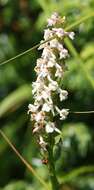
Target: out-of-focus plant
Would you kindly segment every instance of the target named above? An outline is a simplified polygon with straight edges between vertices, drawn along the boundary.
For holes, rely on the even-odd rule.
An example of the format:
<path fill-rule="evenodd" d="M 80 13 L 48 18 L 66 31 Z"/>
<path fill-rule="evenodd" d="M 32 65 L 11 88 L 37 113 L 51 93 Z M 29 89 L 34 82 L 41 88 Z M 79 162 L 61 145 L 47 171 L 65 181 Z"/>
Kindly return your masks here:
<path fill-rule="evenodd" d="M 93 20 L 94 12 L 94 4 L 93 0 L 83 1 L 78 0 L 76 1 L 49 1 L 35 0 L 29 1 L 25 0 L 15 1 L 5 0 L 0 2 L 0 63 L 8 59 L 31 47 L 40 41 L 45 22 L 46 20 L 53 11 L 57 11 L 68 18 L 65 27 L 71 30 L 73 26 L 76 34 L 76 39 L 72 43 L 66 39 L 65 43 L 72 56 L 67 61 L 69 70 L 66 74 L 63 81 L 64 88 L 68 89 L 69 94 L 68 99 L 63 105 L 73 111 L 94 110 L 93 102 L 94 102 L 94 64 L 93 48 L 94 50 L 93 38 L 94 24 Z M 37 148 L 35 144 L 32 140 L 31 125 L 28 121 L 27 111 L 26 108 L 28 104 L 32 99 L 31 94 L 31 81 L 35 80 L 34 70 L 35 62 L 39 53 L 34 50 L 25 55 L 7 63 L 0 68 L 0 126 L 9 137 L 17 146 L 21 152 L 33 165 L 36 169 L 37 173 L 42 175 L 42 176 L 48 184 L 48 173 L 45 166 L 42 165 L 39 159 L 40 156 Z M 58 148 L 55 146 L 56 155 L 55 153 L 56 166 L 56 170 L 60 180 L 63 189 L 71 189 L 92 190 L 94 189 L 94 185 L 93 181 L 94 177 L 93 167 L 94 163 L 93 155 L 94 143 L 94 136 L 93 127 L 94 123 L 93 118 L 93 114 L 75 114 L 71 113 L 62 127 L 64 141 L 62 142 L 59 135 L 56 140 L 61 142 Z M 42 189 L 38 181 L 31 175 L 29 173 L 9 150 L 7 145 L 0 137 L 0 171 L 2 175 L 0 179 L 0 183 L 1 189 L 8 188 L 22 189 L 24 185 L 25 188 Z M 71 128 L 73 135 L 70 137 L 69 128 Z M 30 126 L 27 128 L 27 124 Z M 87 168 L 84 168 L 85 164 Z M 30 187 L 27 187 L 29 183 Z"/>

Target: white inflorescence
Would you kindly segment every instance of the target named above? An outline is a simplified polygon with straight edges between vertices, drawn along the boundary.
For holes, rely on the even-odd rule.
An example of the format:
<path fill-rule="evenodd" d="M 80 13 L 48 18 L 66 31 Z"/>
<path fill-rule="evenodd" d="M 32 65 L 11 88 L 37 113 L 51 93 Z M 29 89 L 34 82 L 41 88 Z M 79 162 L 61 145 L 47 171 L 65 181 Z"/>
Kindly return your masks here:
<path fill-rule="evenodd" d="M 37 64 L 35 68 L 35 71 L 37 75 L 37 78 L 35 82 L 33 82 L 32 87 L 32 92 L 34 99 L 34 104 L 29 104 L 28 108 L 29 108 L 28 114 L 29 113 L 31 113 L 31 119 L 33 123 L 33 133 L 37 133 L 38 138 L 38 142 L 40 146 L 43 150 L 46 150 L 47 143 L 45 140 L 45 134 L 55 132 L 60 133 L 60 131 L 56 126 L 55 122 L 53 121 L 54 117 L 58 114 L 60 116 L 60 120 L 65 120 L 68 114 L 68 109 L 60 109 L 57 104 L 58 100 L 62 101 L 66 99 L 68 95 L 68 92 L 60 87 L 60 81 L 63 77 L 64 72 L 66 68 L 65 65 L 65 60 L 68 56 L 68 50 L 64 48 L 63 44 L 64 38 L 64 37 L 68 36 L 71 39 L 75 38 L 74 37 L 74 32 L 67 32 L 59 26 L 64 22 L 65 18 L 65 17 L 61 18 L 57 13 L 54 13 L 48 20 L 48 27 L 44 32 L 44 41 L 42 41 L 43 43 L 46 39 L 47 40 L 49 41 L 45 43 L 40 45 L 41 46 L 37 49 L 43 49 L 42 55 L 41 58 L 37 59 Z M 50 38 L 54 38 L 51 41 Z"/>

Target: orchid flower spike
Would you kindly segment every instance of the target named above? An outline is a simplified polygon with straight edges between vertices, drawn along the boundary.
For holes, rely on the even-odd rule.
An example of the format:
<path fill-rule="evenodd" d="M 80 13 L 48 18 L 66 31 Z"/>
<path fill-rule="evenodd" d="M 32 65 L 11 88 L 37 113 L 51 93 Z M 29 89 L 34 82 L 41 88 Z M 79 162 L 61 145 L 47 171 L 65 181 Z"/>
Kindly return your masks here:
<path fill-rule="evenodd" d="M 68 92 L 64 89 L 62 89 L 60 85 L 60 81 L 63 79 L 64 73 L 66 70 L 65 61 L 68 56 L 69 56 L 68 51 L 68 50 L 64 48 L 64 39 L 66 36 L 73 40 L 74 38 L 74 32 L 67 32 L 62 28 L 62 24 L 65 20 L 65 17 L 60 17 L 58 13 L 54 12 L 52 15 L 48 20 L 47 29 L 44 30 L 44 38 L 42 42 L 46 42 L 41 45 L 41 43 L 38 49 L 43 49 L 42 53 L 41 58 L 37 59 L 37 63 L 35 69 L 35 70 L 37 77 L 36 81 L 32 83 L 32 92 L 34 100 L 34 104 L 29 104 L 28 109 L 28 113 L 30 113 L 32 122 L 33 124 L 33 133 L 37 136 L 39 145 L 43 151 L 47 151 L 47 137 L 48 133 L 61 133 L 60 129 L 56 126 L 56 121 L 54 121 L 54 117 L 58 114 L 60 120 L 65 120 L 69 112 L 69 110 L 64 108 L 60 109 L 58 105 L 58 100 L 62 102 L 63 101 L 67 98 L 68 94 Z M 52 40 L 48 39 L 52 38 Z M 61 28 L 60 26 L 61 23 Z M 44 41 L 46 40 L 47 42 Z"/>

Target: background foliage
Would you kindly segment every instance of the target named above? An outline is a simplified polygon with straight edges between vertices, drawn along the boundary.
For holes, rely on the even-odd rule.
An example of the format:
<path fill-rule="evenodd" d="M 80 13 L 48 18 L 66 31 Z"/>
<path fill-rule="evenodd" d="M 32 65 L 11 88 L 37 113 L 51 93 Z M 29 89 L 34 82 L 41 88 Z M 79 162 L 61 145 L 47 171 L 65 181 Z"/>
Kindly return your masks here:
<path fill-rule="evenodd" d="M 39 43 L 43 36 L 43 30 L 46 24 L 46 19 L 51 15 L 53 11 L 57 10 L 62 16 L 65 15 L 67 19 L 65 26 L 65 28 L 76 22 L 79 22 L 81 18 L 89 16 L 94 10 L 94 0 L 56 0 L 12 0 L 0 0 L 0 63 L 26 50 L 36 44 Z M 24 157 L 31 163 L 36 170 L 48 184 L 48 172 L 46 166 L 41 164 L 41 157 L 38 148 L 35 143 L 32 134 L 32 128 L 27 112 L 28 103 L 32 101 L 32 95 L 31 84 L 35 79 L 34 67 L 38 56 L 40 56 L 40 52 L 35 49 L 22 57 L 4 65 L 0 66 L 0 127 L 16 146 Z M 56 159 L 56 168 L 59 179 L 62 183 L 62 189 L 67 190 L 94 190 L 94 128 L 94 114 L 78 114 L 70 113 L 68 119 L 62 123 L 63 143 L 61 141 L 58 149 L 56 146 L 55 161 Z M 63 84 L 69 92 L 69 97 L 64 106 L 68 108 L 72 111 L 94 110 L 94 35 L 94 18 L 92 17 L 83 22 L 82 22 L 72 29 L 75 33 L 75 39 L 72 44 L 67 38 L 64 45 L 68 47 L 71 56 L 67 61 L 70 70 L 65 75 Z M 11 150 L 8 145 L 0 135 L 0 190 L 29 190 L 44 189 L 36 179 L 26 168 Z M 57 142 L 59 138 L 57 137 Z"/>

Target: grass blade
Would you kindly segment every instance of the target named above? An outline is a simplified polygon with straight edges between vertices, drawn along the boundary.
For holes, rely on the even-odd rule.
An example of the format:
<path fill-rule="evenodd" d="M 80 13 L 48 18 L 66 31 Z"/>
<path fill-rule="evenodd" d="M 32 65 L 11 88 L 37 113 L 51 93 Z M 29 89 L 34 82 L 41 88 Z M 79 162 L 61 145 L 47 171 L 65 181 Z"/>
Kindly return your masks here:
<path fill-rule="evenodd" d="M 50 190 L 49 189 L 47 186 L 47 185 L 42 178 L 38 175 L 37 174 L 35 170 L 33 168 L 30 163 L 27 162 L 24 158 L 15 147 L 10 141 L 8 138 L 0 128 L 0 133 L 1 135 L 8 144 L 12 149 L 14 151 L 18 158 L 20 158 L 20 159 L 22 162 L 27 168 L 40 182 L 45 188 L 46 190 Z"/>
<path fill-rule="evenodd" d="M 90 18 L 94 17 L 94 12 L 89 12 L 89 13 L 82 17 L 77 19 L 77 21 L 76 21 L 65 28 L 66 31 L 68 31 L 72 29 L 73 28 L 74 28 L 80 24 L 84 22 Z"/>
<path fill-rule="evenodd" d="M 62 182 L 65 183 L 71 181 L 73 181 L 71 180 L 79 176 L 80 175 L 91 173 L 93 173 L 94 175 L 94 165 L 89 165 L 91 166 L 85 166 L 75 169 L 71 172 L 70 173 L 65 175 L 65 176 L 62 177 Z"/>
<path fill-rule="evenodd" d="M 15 60 L 16 59 L 21 57 L 24 56 L 24 55 L 29 53 L 33 50 L 39 47 L 41 45 L 39 44 L 41 43 L 37 44 L 29 49 L 11 58 L 5 61 L 0 63 L 0 66 L 5 65 L 5 64 Z M 76 20 L 78 21 L 76 21 L 72 24 L 66 27 L 65 30 L 67 31 L 73 28 L 74 28 L 83 22 L 84 22 L 88 19 L 93 17 L 94 16 L 94 12 L 92 12 L 87 15 L 78 19 Z M 41 44 L 43 44 L 51 40 L 52 39 L 54 38 L 50 38 L 50 39 L 42 43 Z"/>

